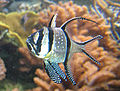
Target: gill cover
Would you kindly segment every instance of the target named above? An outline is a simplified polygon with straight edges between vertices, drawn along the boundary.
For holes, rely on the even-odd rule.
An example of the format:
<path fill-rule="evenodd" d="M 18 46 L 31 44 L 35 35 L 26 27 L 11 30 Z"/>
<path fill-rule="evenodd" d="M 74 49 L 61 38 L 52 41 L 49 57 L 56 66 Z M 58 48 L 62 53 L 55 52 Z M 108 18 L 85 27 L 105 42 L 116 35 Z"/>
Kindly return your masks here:
<path fill-rule="evenodd" d="M 49 50 L 49 32 L 47 28 L 45 27 L 43 27 L 43 28 L 34 33 L 29 36 L 26 42 L 28 47 L 28 48 L 32 53 L 33 54 L 39 58 L 44 58 L 47 54 Z"/>

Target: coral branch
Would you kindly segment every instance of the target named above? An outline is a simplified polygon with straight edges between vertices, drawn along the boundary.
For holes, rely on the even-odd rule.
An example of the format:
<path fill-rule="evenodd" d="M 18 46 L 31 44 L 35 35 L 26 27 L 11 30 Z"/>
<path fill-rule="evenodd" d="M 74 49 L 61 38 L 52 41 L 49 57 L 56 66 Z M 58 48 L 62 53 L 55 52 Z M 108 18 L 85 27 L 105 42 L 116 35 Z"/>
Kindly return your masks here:
<path fill-rule="evenodd" d="M 0 57 L 0 80 L 2 80 L 6 77 L 5 76 L 6 69 L 3 61 Z"/>

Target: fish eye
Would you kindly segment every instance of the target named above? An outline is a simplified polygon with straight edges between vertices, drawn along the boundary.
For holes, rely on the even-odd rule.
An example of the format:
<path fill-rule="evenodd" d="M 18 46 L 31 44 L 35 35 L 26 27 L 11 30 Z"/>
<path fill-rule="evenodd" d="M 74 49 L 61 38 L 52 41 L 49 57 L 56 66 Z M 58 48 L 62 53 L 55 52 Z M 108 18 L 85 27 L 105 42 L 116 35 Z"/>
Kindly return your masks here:
<path fill-rule="evenodd" d="M 30 45 L 28 45 L 30 44 L 26 42 L 27 44 L 28 49 L 31 51 L 32 49 Z"/>

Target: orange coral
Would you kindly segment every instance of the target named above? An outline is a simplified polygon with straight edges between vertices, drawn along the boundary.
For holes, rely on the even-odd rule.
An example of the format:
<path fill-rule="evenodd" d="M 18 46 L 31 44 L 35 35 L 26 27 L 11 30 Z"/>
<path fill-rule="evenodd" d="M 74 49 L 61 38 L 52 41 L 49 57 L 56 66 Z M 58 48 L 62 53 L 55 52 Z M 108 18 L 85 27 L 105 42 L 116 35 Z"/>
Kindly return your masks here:
<path fill-rule="evenodd" d="M 84 20 L 82 21 L 76 20 L 72 22 L 67 26 L 67 30 L 74 40 L 79 41 L 85 41 L 92 38 L 92 36 L 101 35 L 104 37 L 101 41 L 100 39 L 100 45 L 98 41 L 94 41 L 86 45 L 86 50 L 94 57 L 101 63 L 101 66 L 93 64 L 89 58 L 82 53 L 77 53 L 73 56 L 71 65 L 73 74 L 76 82 L 77 82 L 77 85 L 76 86 L 72 86 L 70 82 L 64 82 L 62 86 L 62 84 L 57 84 L 50 80 L 50 79 L 45 72 L 44 73 L 41 69 L 37 69 L 35 73 L 38 77 L 36 77 L 35 76 L 34 81 L 39 87 L 33 90 L 34 91 L 38 91 L 38 89 L 48 91 L 52 88 L 54 88 L 51 90 L 60 89 L 58 90 L 63 91 L 65 90 L 64 87 L 69 88 L 71 88 L 75 90 L 83 91 L 87 90 L 92 91 L 104 89 L 105 90 L 109 90 L 114 89 L 114 88 L 107 86 L 109 85 L 113 86 L 114 84 L 113 85 L 114 81 L 116 85 L 119 86 L 120 74 L 119 68 L 120 66 L 120 60 L 117 58 L 120 54 L 120 52 L 115 41 L 114 40 L 110 38 L 109 33 L 110 35 L 109 30 L 110 26 L 107 25 L 106 26 L 103 18 L 100 18 L 96 15 L 90 15 L 86 6 L 78 6 L 71 1 L 66 3 L 59 2 L 59 5 L 51 5 L 48 7 L 50 8 L 43 12 L 42 10 L 39 14 L 40 15 L 39 20 L 39 24 L 43 26 L 47 26 L 49 21 L 53 14 L 58 13 L 58 16 L 56 21 L 57 26 L 59 26 L 64 22 L 72 17 L 81 16 L 95 21 L 100 24 L 97 25 L 92 23 Z M 66 91 L 68 91 L 71 89 L 66 89 Z M 60 65 L 61 68 L 64 68 L 62 67 L 64 66 Z"/>
<path fill-rule="evenodd" d="M 22 65 L 19 69 L 20 71 L 24 72 L 24 71 L 28 71 L 31 70 L 31 68 L 32 66 L 30 66 L 30 65 L 39 65 L 39 66 L 43 66 L 43 63 L 42 60 L 35 57 L 32 55 L 31 54 L 27 48 L 22 47 L 18 48 L 18 51 L 24 56 L 24 58 L 21 58 L 19 59 L 19 63 Z M 29 65 L 29 66 L 28 65 Z M 27 67 L 28 66 L 28 67 Z"/>
<path fill-rule="evenodd" d="M 6 69 L 3 61 L 0 57 L 0 80 L 2 80 L 6 77 L 5 76 Z"/>
<path fill-rule="evenodd" d="M 53 14 L 57 13 L 58 15 L 56 22 L 57 26 L 60 26 L 64 22 L 69 19 L 73 17 L 79 16 L 90 19 L 95 21 L 100 25 L 97 25 L 93 23 L 89 22 L 85 20 L 81 21 L 80 20 L 76 21 L 78 20 L 73 21 L 69 24 L 67 28 L 69 34 L 70 32 L 70 35 L 75 35 L 72 37 L 76 36 L 75 37 L 77 36 L 80 37 L 78 36 L 83 35 L 86 37 L 87 36 L 95 36 L 99 34 L 103 36 L 104 37 L 101 41 L 100 45 L 102 45 L 106 50 L 111 52 L 112 50 L 112 56 L 114 53 L 114 56 L 119 56 L 120 54 L 120 52 L 118 48 L 117 43 L 109 36 L 110 34 L 110 30 L 109 32 L 110 25 L 105 25 L 105 22 L 103 18 L 99 18 L 98 15 L 91 15 L 88 13 L 88 9 L 85 5 L 81 6 L 77 5 L 78 4 L 73 4 L 73 2 L 71 1 L 66 3 L 59 2 L 59 5 L 51 5 L 50 4 L 49 9 L 48 9 L 45 11 L 41 11 L 39 14 L 40 18 L 39 16 L 39 24 L 42 26 L 47 26 Z M 81 40 L 82 42 L 82 39 L 78 40 L 80 41 Z"/>

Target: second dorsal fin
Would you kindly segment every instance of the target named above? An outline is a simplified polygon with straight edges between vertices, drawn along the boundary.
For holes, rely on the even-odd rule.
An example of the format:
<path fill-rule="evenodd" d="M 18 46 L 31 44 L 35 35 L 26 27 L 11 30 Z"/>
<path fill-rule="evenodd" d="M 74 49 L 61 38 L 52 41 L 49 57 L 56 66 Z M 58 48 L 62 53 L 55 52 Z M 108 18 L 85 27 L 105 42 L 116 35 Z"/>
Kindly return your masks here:
<path fill-rule="evenodd" d="M 72 18 L 68 20 L 64 23 L 62 24 L 60 28 L 64 30 L 65 30 L 66 25 L 72 21 L 75 20 L 80 19 L 81 20 L 85 20 L 93 22 L 97 24 L 98 24 L 98 23 L 92 20 L 86 18 L 80 17 L 75 17 L 73 18 Z"/>
<path fill-rule="evenodd" d="M 56 20 L 57 14 L 54 14 L 51 19 L 49 23 L 48 27 L 56 27 Z"/>

